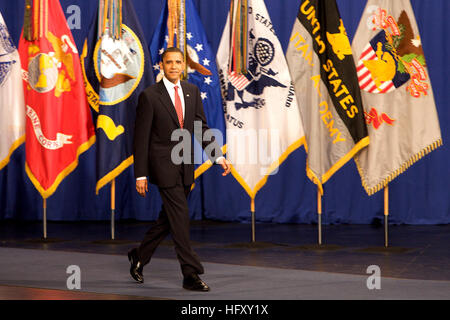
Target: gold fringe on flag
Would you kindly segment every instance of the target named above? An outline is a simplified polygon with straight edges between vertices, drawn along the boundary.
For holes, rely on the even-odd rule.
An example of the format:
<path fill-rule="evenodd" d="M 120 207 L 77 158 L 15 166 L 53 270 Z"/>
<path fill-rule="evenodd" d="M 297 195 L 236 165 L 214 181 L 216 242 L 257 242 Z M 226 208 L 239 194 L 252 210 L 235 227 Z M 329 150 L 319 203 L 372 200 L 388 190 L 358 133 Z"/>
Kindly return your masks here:
<path fill-rule="evenodd" d="M 393 180 L 398 176 L 404 172 L 411 166 L 416 162 L 432 151 L 443 145 L 442 144 L 442 140 L 439 139 L 423 149 L 416 154 L 411 157 L 407 160 L 396 170 L 391 173 L 379 183 L 373 187 L 369 187 L 363 177 L 362 170 L 358 160 L 355 157 L 355 161 L 361 178 L 362 184 L 368 195 L 372 195 L 377 192 L 381 190 L 389 184 Z"/>

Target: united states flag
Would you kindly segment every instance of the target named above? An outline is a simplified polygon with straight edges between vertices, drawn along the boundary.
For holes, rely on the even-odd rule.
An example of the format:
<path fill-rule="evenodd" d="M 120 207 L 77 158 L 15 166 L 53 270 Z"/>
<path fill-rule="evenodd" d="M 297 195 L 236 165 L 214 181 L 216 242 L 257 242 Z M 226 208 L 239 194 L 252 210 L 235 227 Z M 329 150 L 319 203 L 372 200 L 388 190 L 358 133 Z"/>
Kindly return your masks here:
<path fill-rule="evenodd" d="M 242 91 L 243 89 L 247 87 L 247 86 L 250 82 L 245 75 L 239 74 L 235 73 L 237 72 L 231 71 L 233 72 L 229 72 L 229 76 L 228 78 L 230 82 L 238 91 Z"/>

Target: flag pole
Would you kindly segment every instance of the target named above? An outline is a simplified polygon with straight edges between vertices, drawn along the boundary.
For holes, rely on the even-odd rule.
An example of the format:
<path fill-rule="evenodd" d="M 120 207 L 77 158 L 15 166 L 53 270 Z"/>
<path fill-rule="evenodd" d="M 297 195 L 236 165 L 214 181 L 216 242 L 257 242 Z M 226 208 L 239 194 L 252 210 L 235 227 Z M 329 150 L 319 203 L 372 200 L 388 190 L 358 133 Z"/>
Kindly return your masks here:
<path fill-rule="evenodd" d="M 255 241 L 255 205 L 254 198 L 251 199 L 251 204 L 252 220 L 252 243 L 256 242 Z"/>
<path fill-rule="evenodd" d="M 385 246 L 387 249 L 388 245 L 388 224 L 389 206 L 389 189 L 387 184 L 384 189 L 384 220 L 385 230 Z"/>
<path fill-rule="evenodd" d="M 322 229 L 321 222 L 322 208 L 321 194 L 319 188 L 317 188 L 317 203 L 318 221 L 318 244 L 321 245 L 322 245 Z"/>
<path fill-rule="evenodd" d="M 115 228 L 114 224 L 115 220 L 115 179 L 113 179 L 111 183 L 111 239 L 114 240 L 115 238 Z"/>
<path fill-rule="evenodd" d="M 47 239 L 47 220 L 46 222 L 47 217 L 46 212 L 47 214 L 47 207 L 46 198 L 43 198 L 43 238 L 44 240 Z"/>

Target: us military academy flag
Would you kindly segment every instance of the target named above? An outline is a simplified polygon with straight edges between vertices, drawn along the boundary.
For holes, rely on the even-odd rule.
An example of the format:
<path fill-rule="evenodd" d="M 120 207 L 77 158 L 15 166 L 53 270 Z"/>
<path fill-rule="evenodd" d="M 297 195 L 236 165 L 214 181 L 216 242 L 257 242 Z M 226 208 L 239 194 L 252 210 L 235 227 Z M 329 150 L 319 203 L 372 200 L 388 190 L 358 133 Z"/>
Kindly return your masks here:
<path fill-rule="evenodd" d="M 356 62 L 359 82 L 366 111 L 365 115 L 371 142 L 369 147 L 361 152 L 356 158 L 363 185 L 366 191 L 370 195 L 380 190 L 420 158 L 442 144 L 440 129 L 431 85 L 418 29 L 413 11 L 409 0 L 369 0 L 365 9 L 353 42 L 353 50 L 358 58 Z"/>
<path fill-rule="evenodd" d="M 154 82 L 151 68 L 150 57 L 138 19 L 130 0 L 116 0 L 110 1 L 100 0 L 99 5 L 99 15 L 91 25 L 88 37 L 84 43 L 82 61 L 85 79 L 85 87 L 89 103 L 95 111 L 96 117 L 97 151 L 97 177 L 96 192 L 111 181 L 133 163 L 133 138 L 137 101 L 140 92 Z"/>
<path fill-rule="evenodd" d="M 71 33 L 58 0 L 27 0 L 26 5 L 23 31 L 19 45 L 19 51 L 22 68 L 24 92 L 26 108 L 26 171 L 31 181 L 44 199 L 53 194 L 63 178 L 76 168 L 79 155 L 90 147 L 95 141 L 95 134 L 90 112 L 86 99 L 78 52 Z"/>
<path fill-rule="evenodd" d="M 267 180 L 268 175 L 276 173 L 279 165 L 291 152 L 304 143 L 304 133 L 296 98 L 283 51 L 275 32 L 263 0 L 231 1 L 231 8 L 218 50 L 217 59 L 225 108 L 227 132 L 227 154 L 233 165 L 232 173 L 252 199 Z"/>
<path fill-rule="evenodd" d="M 186 80 L 194 84 L 199 88 L 207 122 L 209 127 L 213 129 L 219 130 L 223 138 L 216 137 L 215 141 L 222 147 L 223 152 L 225 152 L 225 125 L 221 99 L 220 86 L 218 74 L 214 56 L 209 44 L 202 24 L 192 0 L 167 0 L 151 42 L 150 49 L 154 73 L 158 82 L 163 78 L 163 72 L 159 66 L 162 54 L 167 47 L 179 47 L 185 54 L 186 65 L 185 76 Z M 211 163 L 201 149 L 200 145 L 195 142 L 195 156 L 194 161 L 196 166 L 195 179 L 208 168 L 210 167 Z"/>
<path fill-rule="evenodd" d="M 294 23 L 289 45 L 286 56 L 299 103 L 306 134 L 308 156 L 307 161 L 307 176 L 318 185 L 319 190 L 323 192 L 322 185 L 329 180 L 333 174 L 369 143 L 367 128 L 364 121 L 364 112 L 351 48 L 344 25 L 339 13 L 335 0 L 304 0 L 301 4 L 297 18 Z"/>
<path fill-rule="evenodd" d="M 12 39 L 9 34 L 8 30 L 0 12 L 0 170 L 8 164 L 10 157 L 14 150 L 25 141 L 25 111 L 20 58 Z"/>

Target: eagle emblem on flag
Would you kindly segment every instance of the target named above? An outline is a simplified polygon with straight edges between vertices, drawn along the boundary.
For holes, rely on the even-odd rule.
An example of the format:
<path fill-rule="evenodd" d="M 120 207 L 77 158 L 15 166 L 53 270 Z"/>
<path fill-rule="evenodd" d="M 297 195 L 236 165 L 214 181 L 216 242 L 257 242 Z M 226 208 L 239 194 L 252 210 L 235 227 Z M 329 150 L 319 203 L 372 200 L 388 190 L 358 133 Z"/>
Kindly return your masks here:
<path fill-rule="evenodd" d="M 229 84 L 227 90 L 226 101 L 235 101 L 235 91 L 240 99 L 236 101 L 235 106 L 236 110 L 243 108 L 245 109 L 251 107 L 257 109 L 262 108 L 265 104 L 265 99 L 257 97 L 263 94 L 265 87 L 278 87 L 285 88 L 287 87 L 274 78 L 279 73 L 270 68 L 265 68 L 273 61 L 275 54 L 275 48 L 271 41 L 265 38 L 256 38 L 253 30 L 249 30 L 249 42 L 251 50 L 249 50 L 248 69 L 246 74 L 238 75 L 233 71 L 229 72 Z M 252 101 L 246 100 L 245 93 L 250 94 Z"/>
<path fill-rule="evenodd" d="M 366 46 L 360 55 L 357 67 L 359 85 L 361 89 L 370 93 L 384 94 L 395 90 L 401 87 L 411 79 L 411 82 L 406 89 L 411 95 L 417 98 L 422 95 L 427 95 L 428 86 L 424 81 L 428 79 L 424 55 L 421 44 L 420 37 L 415 37 L 409 18 L 406 12 L 402 11 L 397 21 L 391 16 L 387 10 L 377 6 L 370 6 L 367 12 L 371 14 L 367 21 L 368 26 L 373 30 L 382 29 L 370 41 Z"/>
<path fill-rule="evenodd" d="M 5 24 L 4 23 L 0 23 L 0 57 L 14 52 L 16 49 L 14 45 L 13 41 L 9 34 Z"/>
<path fill-rule="evenodd" d="M 12 66 L 17 62 L 14 60 L 10 60 L 12 61 L 0 62 L 0 87 L 1 87 L 3 83 L 7 80 L 10 73 L 12 69 Z"/>

